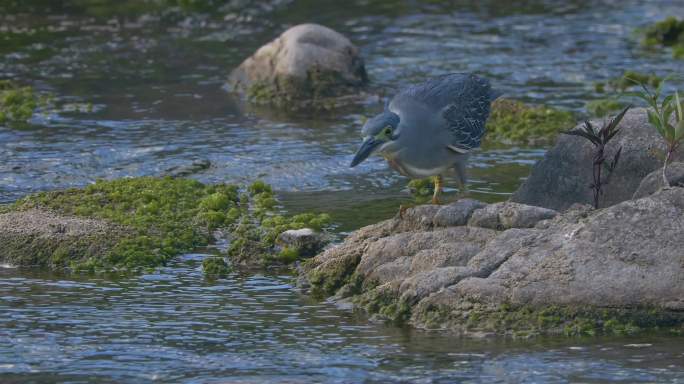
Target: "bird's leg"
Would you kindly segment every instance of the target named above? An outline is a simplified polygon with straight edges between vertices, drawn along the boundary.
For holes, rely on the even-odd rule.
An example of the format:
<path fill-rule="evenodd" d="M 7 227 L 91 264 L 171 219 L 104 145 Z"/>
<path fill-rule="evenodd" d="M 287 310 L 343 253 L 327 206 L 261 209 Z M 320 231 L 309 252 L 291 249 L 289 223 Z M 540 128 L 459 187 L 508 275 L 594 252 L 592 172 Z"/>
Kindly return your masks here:
<path fill-rule="evenodd" d="M 458 162 L 455 167 L 458 181 L 459 194 L 458 199 L 463 198 L 467 196 L 469 192 L 467 185 L 465 169 L 465 162 Z"/>
<path fill-rule="evenodd" d="M 434 193 L 432 199 L 432 204 L 440 204 L 440 202 L 439 198 L 442 192 L 443 188 L 443 180 L 441 175 L 438 175 L 434 177 Z"/>
<path fill-rule="evenodd" d="M 463 198 L 468 196 L 469 192 L 469 190 L 466 183 L 462 180 L 459 180 L 459 198 Z"/>

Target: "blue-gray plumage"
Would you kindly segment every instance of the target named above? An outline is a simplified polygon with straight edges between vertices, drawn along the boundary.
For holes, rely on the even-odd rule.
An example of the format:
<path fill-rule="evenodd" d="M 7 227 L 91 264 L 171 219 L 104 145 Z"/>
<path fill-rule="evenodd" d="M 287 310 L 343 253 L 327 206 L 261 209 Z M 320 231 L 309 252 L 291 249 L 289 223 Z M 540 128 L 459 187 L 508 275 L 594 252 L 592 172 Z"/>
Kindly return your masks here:
<path fill-rule="evenodd" d="M 435 176 L 435 193 L 432 201 L 436 203 L 441 192 L 443 175 L 455 171 L 463 191 L 466 183 L 465 170 L 469 152 L 473 149 L 479 147 L 485 131 L 485 124 L 489 115 L 491 103 L 497 96 L 492 90 L 488 80 L 473 74 L 454 73 L 433 78 L 421 84 L 411 86 L 399 92 L 391 101 L 382 113 L 368 120 L 362 130 L 364 141 L 350 165 L 355 166 L 374 153 L 382 154 L 393 169 L 410 178 L 422 178 Z"/>

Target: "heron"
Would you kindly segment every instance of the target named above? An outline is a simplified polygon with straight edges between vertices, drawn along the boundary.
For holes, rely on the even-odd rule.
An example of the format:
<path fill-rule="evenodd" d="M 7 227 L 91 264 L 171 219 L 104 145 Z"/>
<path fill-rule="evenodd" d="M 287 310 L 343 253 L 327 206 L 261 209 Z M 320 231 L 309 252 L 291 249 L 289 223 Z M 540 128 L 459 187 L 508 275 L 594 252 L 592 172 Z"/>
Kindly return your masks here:
<path fill-rule="evenodd" d="M 362 129 L 363 141 L 349 166 L 355 167 L 373 154 L 379 154 L 384 157 L 391 168 L 403 175 L 412 179 L 422 179 L 430 177 L 434 178 L 434 193 L 432 199 L 432 204 L 439 204 L 444 182 L 444 176 L 455 173 L 461 195 L 467 193 L 466 180 L 466 167 L 470 152 L 480 146 L 485 130 L 485 125 L 490 112 L 491 104 L 498 96 L 492 89 L 487 79 L 471 73 L 454 73 L 431 78 L 422 83 L 407 87 L 394 96 L 381 113 L 367 120 Z"/>

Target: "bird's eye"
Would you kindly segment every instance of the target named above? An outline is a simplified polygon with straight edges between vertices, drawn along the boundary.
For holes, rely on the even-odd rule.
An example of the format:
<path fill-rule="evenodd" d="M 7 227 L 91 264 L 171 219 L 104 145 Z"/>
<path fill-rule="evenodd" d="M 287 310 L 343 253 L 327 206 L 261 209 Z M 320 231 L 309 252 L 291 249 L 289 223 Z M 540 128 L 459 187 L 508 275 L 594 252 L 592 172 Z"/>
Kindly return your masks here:
<path fill-rule="evenodd" d="M 384 130 L 384 134 L 388 136 L 392 133 L 392 128 L 390 126 L 386 126 Z"/>

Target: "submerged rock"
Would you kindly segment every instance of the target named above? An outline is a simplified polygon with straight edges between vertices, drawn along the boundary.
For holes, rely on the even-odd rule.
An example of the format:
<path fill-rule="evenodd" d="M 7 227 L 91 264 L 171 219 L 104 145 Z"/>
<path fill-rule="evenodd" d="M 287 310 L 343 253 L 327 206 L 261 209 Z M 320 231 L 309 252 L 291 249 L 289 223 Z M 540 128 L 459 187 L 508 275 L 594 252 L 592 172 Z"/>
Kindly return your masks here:
<path fill-rule="evenodd" d="M 187 177 L 201 172 L 206 170 L 210 168 L 212 164 L 211 164 L 210 160 L 204 159 L 199 159 L 193 161 L 190 163 L 171 167 L 163 171 L 161 175 L 163 177 L 172 177 L 176 178 L 181 177 Z"/>
<path fill-rule="evenodd" d="M 586 334 L 632 332 L 642 327 L 679 326 L 684 322 L 684 225 L 684 188 L 671 188 L 642 199 L 627 201 L 605 209 L 593 210 L 577 205 L 563 214 L 536 207 L 525 207 L 524 211 L 542 213 L 529 220 L 521 220 L 503 230 L 460 225 L 443 227 L 424 225 L 435 218 L 433 210 L 417 207 L 406 212 L 426 215 L 424 220 L 396 218 L 360 229 L 338 246 L 329 249 L 304 264 L 300 271 L 300 281 L 315 295 L 335 295 L 337 300 L 344 298 L 378 317 L 396 321 L 404 321 L 418 328 L 442 329 L 469 335 L 489 333 L 521 336 L 542 333 Z M 496 217 L 505 217 L 511 204 L 491 204 L 478 210 L 496 212 Z M 477 217 L 477 209 L 470 220 Z"/>
<path fill-rule="evenodd" d="M 290 28 L 277 38 L 259 49 L 230 74 L 229 83 L 233 90 L 244 93 L 253 101 L 263 103 L 271 103 L 291 106 L 301 104 L 312 105 L 311 101 L 358 92 L 358 88 L 366 84 L 368 80 L 363 60 L 360 56 L 358 50 L 346 37 L 331 29 L 317 24 L 302 24 Z"/>
<path fill-rule="evenodd" d="M 593 200 L 591 185 L 593 181 L 592 168 L 594 148 L 588 140 L 577 136 L 561 135 L 555 146 L 546 153 L 545 157 L 534 166 L 529 176 L 512 197 L 511 201 L 562 211 L 576 203 L 591 204 Z M 606 151 L 607 158 L 611 159 L 619 147 L 623 147 L 619 163 L 609 183 L 604 188 L 604 194 L 600 202 L 602 208 L 630 199 L 641 183 L 642 179 L 662 165 L 659 155 L 665 152 L 665 143 L 654 128 L 649 123 L 645 108 L 635 108 L 627 112 L 620 125 L 621 131 L 610 143 Z M 684 153 L 676 153 L 675 160 L 684 160 Z M 597 126 L 601 126 L 602 121 L 594 121 Z"/>

